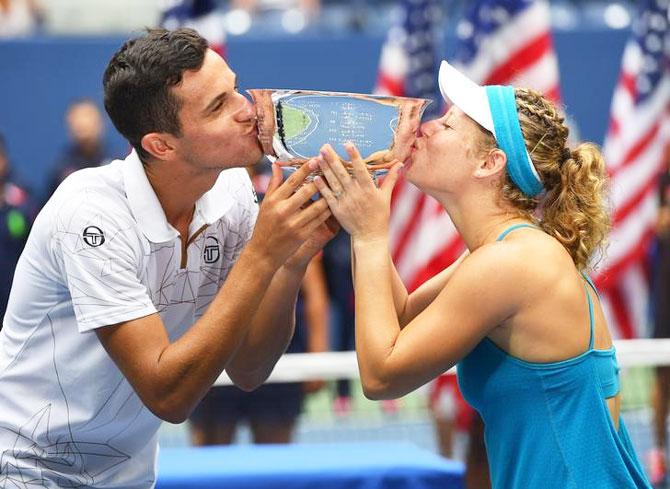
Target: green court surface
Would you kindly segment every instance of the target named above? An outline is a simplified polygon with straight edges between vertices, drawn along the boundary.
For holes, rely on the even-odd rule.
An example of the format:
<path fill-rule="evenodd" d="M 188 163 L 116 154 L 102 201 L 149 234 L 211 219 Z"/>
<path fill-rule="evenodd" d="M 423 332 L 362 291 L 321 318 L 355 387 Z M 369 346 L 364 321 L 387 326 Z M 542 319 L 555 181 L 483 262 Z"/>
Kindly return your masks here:
<path fill-rule="evenodd" d="M 286 104 L 282 104 L 282 119 L 285 139 L 289 140 L 301 135 L 310 125 L 311 119 L 305 111 L 290 106 Z"/>

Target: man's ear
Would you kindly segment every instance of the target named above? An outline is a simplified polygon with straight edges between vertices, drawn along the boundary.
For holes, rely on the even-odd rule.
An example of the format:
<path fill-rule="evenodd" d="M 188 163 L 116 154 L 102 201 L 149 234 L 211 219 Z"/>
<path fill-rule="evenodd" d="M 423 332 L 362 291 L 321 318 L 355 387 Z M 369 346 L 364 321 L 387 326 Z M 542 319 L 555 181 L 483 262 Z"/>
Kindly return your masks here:
<path fill-rule="evenodd" d="M 506 154 L 499 147 L 489 151 L 485 157 L 480 160 L 475 172 L 475 177 L 482 178 L 486 178 L 504 173 L 506 168 L 507 160 Z"/>
<path fill-rule="evenodd" d="M 141 142 L 142 148 L 158 160 L 165 160 L 170 159 L 173 155 L 175 150 L 174 137 L 170 134 L 153 132 L 147 134 L 142 137 Z"/>

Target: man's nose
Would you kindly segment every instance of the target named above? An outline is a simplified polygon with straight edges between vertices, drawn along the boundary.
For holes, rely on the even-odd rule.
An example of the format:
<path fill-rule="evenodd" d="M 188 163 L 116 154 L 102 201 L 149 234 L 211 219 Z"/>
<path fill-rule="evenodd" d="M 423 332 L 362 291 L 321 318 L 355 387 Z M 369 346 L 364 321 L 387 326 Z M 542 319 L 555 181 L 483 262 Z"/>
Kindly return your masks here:
<path fill-rule="evenodd" d="M 239 108 L 236 112 L 236 120 L 240 122 L 247 122 L 256 118 L 256 112 L 255 107 L 245 96 L 240 93 L 236 93 L 236 96 L 239 97 Z"/>

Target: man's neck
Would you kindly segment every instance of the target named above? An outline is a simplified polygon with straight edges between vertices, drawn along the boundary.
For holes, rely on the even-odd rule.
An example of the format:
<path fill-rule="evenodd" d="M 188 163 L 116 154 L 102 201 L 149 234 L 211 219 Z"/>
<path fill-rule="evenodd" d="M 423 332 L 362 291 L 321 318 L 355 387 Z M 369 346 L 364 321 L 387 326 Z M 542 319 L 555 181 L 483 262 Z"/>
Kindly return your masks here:
<path fill-rule="evenodd" d="M 151 163 L 144 166 L 147 177 L 165 213 L 167 221 L 180 232 L 183 238 L 188 238 L 188 229 L 193 217 L 196 202 L 208 191 L 212 188 L 218 175 L 213 173 L 205 174 L 194 174 L 188 171 L 180 171 L 177 165 L 168 171 L 160 167 L 161 163 Z"/>

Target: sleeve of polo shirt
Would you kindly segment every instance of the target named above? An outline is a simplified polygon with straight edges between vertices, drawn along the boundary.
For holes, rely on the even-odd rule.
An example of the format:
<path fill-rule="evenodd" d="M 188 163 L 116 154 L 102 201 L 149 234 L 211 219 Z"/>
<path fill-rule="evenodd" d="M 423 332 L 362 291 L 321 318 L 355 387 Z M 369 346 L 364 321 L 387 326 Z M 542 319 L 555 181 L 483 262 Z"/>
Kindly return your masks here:
<path fill-rule="evenodd" d="M 249 217 L 243 224 L 243 239 L 242 248 L 251 239 L 259 211 L 259 201 L 258 196 L 255 191 L 251 179 L 247 178 L 248 193 L 246 194 L 247 198 L 247 203 L 249 211 Z"/>
<path fill-rule="evenodd" d="M 254 189 L 253 184 L 246 171 L 243 168 L 240 176 L 241 184 L 236 198 L 239 203 L 239 213 L 240 217 L 238 223 L 238 238 L 235 248 L 233 261 L 237 260 L 243 249 L 251 238 L 257 218 L 259 210 L 259 204 L 258 197 Z"/>
<path fill-rule="evenodd" d="M 96 192 L 84 191 L 82 195 L 75 197 L 61 208 L 56 220 L 52 249 L 61 265 L 63 277 L 71 295 L 72 304 L 80 333 L 96 328 L 116 324 L 146 316 L 157 312 L 145 286 L 140 279 L 144 258 L 143 245 L 130 211 L 121 204 Z"/>

